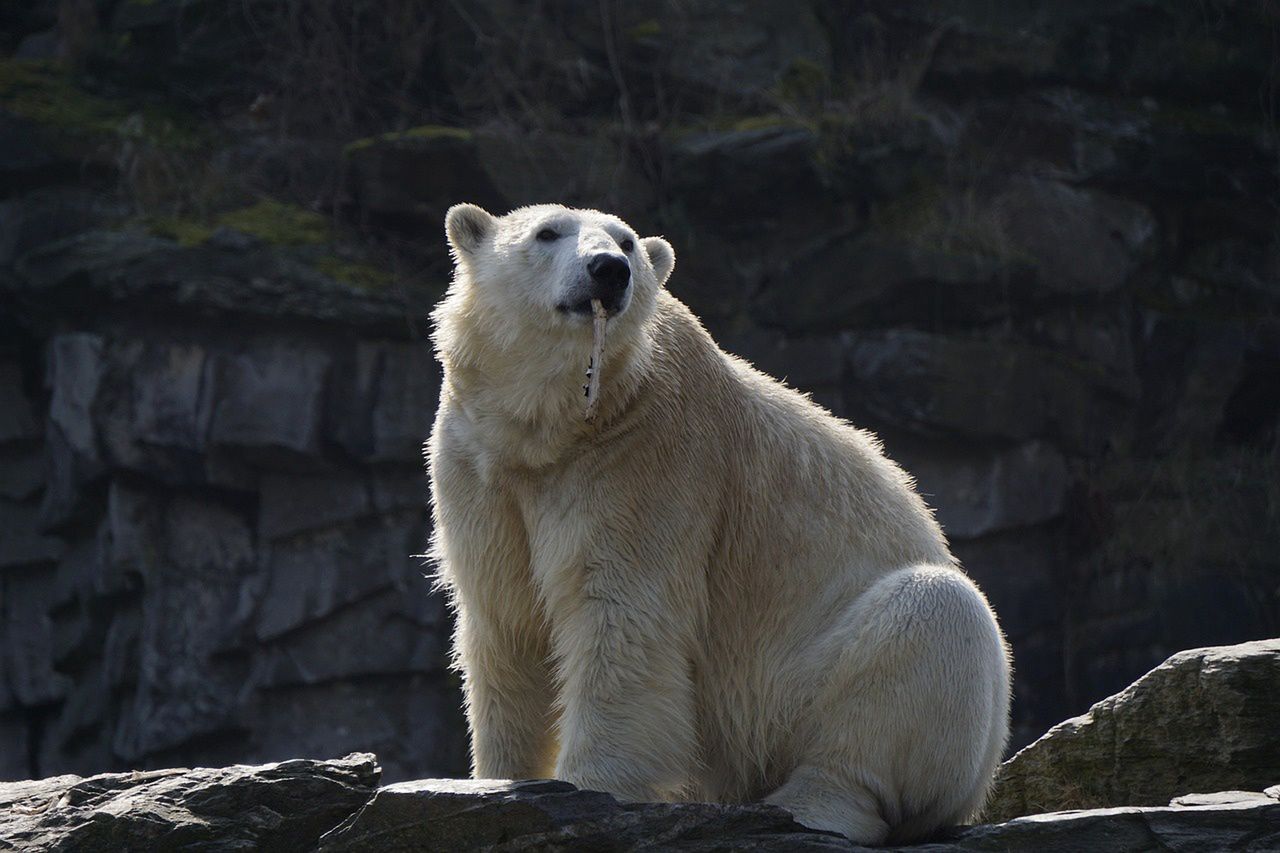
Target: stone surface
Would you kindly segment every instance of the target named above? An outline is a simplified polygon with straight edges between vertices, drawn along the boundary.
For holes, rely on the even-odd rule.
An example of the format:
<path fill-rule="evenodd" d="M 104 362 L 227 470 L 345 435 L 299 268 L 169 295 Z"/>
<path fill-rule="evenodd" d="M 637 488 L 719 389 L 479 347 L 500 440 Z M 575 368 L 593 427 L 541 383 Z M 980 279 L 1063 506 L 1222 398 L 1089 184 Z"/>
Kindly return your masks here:
<path fill-rule="evenodd" d="M 1061 809 L 1154 805 L 1184 794 L 1230 789 L 1259 790 L 1276 783 L 1280 768 L 1280 639 L 1180 652 L 1120 693 L 1095 704 L 1087 714 L 1061 723 L 1004 765 L 985 815 L 994 820 Z"/>
<path fill-rule="evenodd" d="M 0 363 L 0 444 L 37 438 L 40 434 L 22 383 L 21 374 L 16 365 L 9 363 Z"/>
<path fill-rule="evenodd" d="M 722 806 L 706 804 L 621 804 L 608 795 L 579 790 L 559 781 L 520 782 L 425 780 L 389 785 L 379 790 L 369 803 L 321 839 L 321 851 L 450 849 L 455 850 L 626 850 L 640 848 L 689 850 L 834 851 L 871 850 L 836 836 L 807 831 L 782 810 L 764 805 Z M 1155 845 L 1208 851 L 1265 850 L 1280 840 L 1280 802 L 1268 795 L 1248 793 L 1222 797 L 1211 804 L 1056 813 L 1018 819 L 1007 823 L 962 828 L 932 842 L 879 849 L 941 853 L 948 851 L 1072 851 L 1087 849 L 1143 852 Z"/>
<path fill-rule="evenodd" d="M 194 850 L 221 851 L 256 849 L 303 852 L 314 848 L 317 839 L 368 799 L 380 775 L 373 755 L 354 754 L 342 759 L 327 761 L 297 760 L 259 766 L 237 766 L 220 769 L 166 770 L 92 776 L 60 776 L 37 782 L 0 784 L 0 849 L 21 850 L 48 849 L 88 851 L 143 849 L 158 851 Z"/>
<path fill-rule="evenodd" d="M 918 442 L 898 442 L 888 439 L 887 445 L 893 458 L 915 477 L 921 493 L 936 511 L 936 516 L 950 539 L 970 539 L 1005 530 L 1039 524 L 1057 518 L 1063 513 L 1070 479 L 1066 462 L 1060 452 L 1046 442 L 1030 441 L 1011 448 L 982 452 L 946 447 L 934 447 Z"/>
<path fill-rule="evenodd" d="M 270 545 L 261 552 L 267 580 L 256 610 L 256 636 L 260 641 L 274 638 L 335 612 L 339 608 L 381 589 L 397 586 L 407 595 L 426 594 L 426 583 L 413 583 L 423 574 L 412 554 L 421 552 L 426 542 L 421 511 L 413 514 L 400 513 L 349 529 L 327 530 L 313 536 L 300 536 L 290 541 Z"/>
<path fill-rule="evenodd" d="M 961 0 L 861 4 L 642 0 L 528 11 L 514 0 L 415 5 L 356 3 L 340 21 L 323 2 L 300 18 L 288 3 L 33 1 L 0 5 L 0 586 L 1 637 L 23 638 L 0 651 L 0 767 L 31 775 L 260 760 L 376 748 L 397 780 L 466 769 L 457 679 L 432 662 L 450 635 L 422 576 L 429 523 L 421 451 L 440 390 L 425 319 L 451 269 L 439 219 L 447 204 L 561 201 L 615 211 L 644 234 L 665 234 L 679 255 L 670 290 L 693 307 L 719 341 L 884 439 L 928 491 L 966 568 L 993 600 L 1015 651 L 1015 746 L 1124 686 L 1178 649 L 1278 636 L 1280 247 L 1274 225 L 1280 182 L 1274 121 L 1274 9 L 1259 3 L 996 4 Z M 216 535 L 186 534 L 207 553 L 178 553 L 174 512 Z M 159 641 L 173 632 L 172 668 Z"/>
<path fill-rule="evenodd" d="M 15 266 L 19 273 L 18 297 L 40 312 L 66 308 L 68 302 L 86 305 L 123 304 L 162 304 L 184 312 L 273 318 L 284 312 L 313 321 L 346 324 L 403 333 L 406 313 L 405 300 L 392 293 L 371 292 L 343 283 L 321 273 L 292 251 L 264 245 L 245 252 L 214 245 L 189 247 L 134 231 L 96 231 L 82 233 L 47 245 L 25 255 Z"/>
<path fill-rule="evenodd" d="M 323 351 L 284 342 L 273 342 L 266 346 L 220 360 L 217 369 L 217 399 L 210 426 L 210 441 L 216 444 L 263 451 L 256 458 L 269 461 L 273 452 L 286 461 L 318 452 L 325 385 L 330 359 Z"/>
<path fill-rule="evenodd" d="M 1078 452 L 1099 453 L 1122 420 L 1133 389 L 1097 373 L 1089 365 L 1065 359 L 1045 349 L 1017 347 L 900 329 L 856 335 L 848 353 L 850 375 L 847 381 L 852 407 L 879 421 L 916 430 L 959 433 L 972 438 L 995 437 L 1011 439 L 1051 438 Z"/>
<path fill-rule="evenodd" d="M 1147 253 L 1152 252 L 1157 235 L 1156 223 L 1150 212 L 1141 206 L 1099 193 L 1049 181 L 1029 179 L 1014 182 L 992 202 L 993 209 L 1015 251 L 1024 253 L 1035 262 L 1042 287 L 1055 294 L 1098 293 L 1115 290 L 1121 286 Z"/>

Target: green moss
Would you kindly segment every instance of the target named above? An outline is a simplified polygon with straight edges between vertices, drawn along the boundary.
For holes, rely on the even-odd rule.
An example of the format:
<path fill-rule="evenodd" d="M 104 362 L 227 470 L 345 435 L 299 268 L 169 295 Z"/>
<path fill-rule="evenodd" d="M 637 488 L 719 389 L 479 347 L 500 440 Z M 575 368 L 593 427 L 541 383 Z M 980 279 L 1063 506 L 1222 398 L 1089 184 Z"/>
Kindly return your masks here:
<path fill-rule="evenodd" d="M 778 103 L 804 109 L 818 109 L 830 93 L 831 81 L 827 71 L 818 63 L 806 57 L 797 57 L 790 62 L 771 91 L 773 97 Z"/>
<path fill-rule="evenodd" d="M 195 221 L 173 217 L 153 217 L 143 222 L 150 232 L 158 236 L 174 240 L 184 246 L 193 246 L 198 245 L 206 241 L 212 233 L 213 229 L 209 226 Z"/>
<path fill-rule="evenodd" d="M 737 131 L 750 131 L 777 128 L 803 128 L 808 126 L 798 119 L 774 113 L 761 115 L 744 117 L 733 119 L 726 128 Z"/>
<path fill-rule="evenodd" d="M 128 112 L 120 103 L 88 94 L 74 85 L 69 74 L 49 62 L 8 59 L 0 59 L 0 105 L 13 114 L 42 125 L 89 135 L 113 134 Z"/>
<path fill-rule="evenodd" d="M 320 214 L 274 200 L 266 199 L 254 205 L 224 214 L 215 221 L 217 225 L 231 228 L 256 237 L 268 243 L 278 245 L 304 245 L 326 243 L 332 238 L 328 220 Z"/>
<path fill-rule="evenodd" d="M 185 246 L 192 246 L 204 243 L 218 227 L 227 227 L 274 245 L 296 246 L 325 244 L 331 241 L 332 235 L 328 220 L 323 216 L 296 206 L 269 199 L 253 205 L 225 213 L 209 221 L 205 221 L 175 217 L 151 217 L 141 220 L 146 228 L 155 235 L 175 240 Z"/>
<path fill-rule="evenodd" d="M 199 135 L 190 121 L 179 115 L 151 106 L 134 110 L 126 103 L 93 95 L 78 87 L 69 72 L 50 62 L 30 60 L 0 59 L 0 106 L 12 113 L 35 123 L 79 137 L 113 137 L 150 143 L 166 148 L 194 148 L 200 143 Z"/>
<path fill-rule="evenodd" d="M 326 255 L 313 262 L 312 266 L 320 272 L 334 279 L 351 285 L 363 290 L 383 290 L 394 282 L 394 277 L 391 273 L 372 265 L 344 260 L 332 255 Z"/>
<path fill-rule="evenodd" d="M 663 27 L 659 21 L 655 19 L 649 19 L 636 24 L 629 29 L 626 34 L 632 41 L 642 41 L 648 39 L 656 38 L 662 35 L 663 31 Z"/>
<path fill-rule="evenodd" d="M 348 154 L 380 144 L 406 140 L 423 140 L 446 139 L 469 143 L 474 137 L 473 132 L 465 128 L 437 125 L 424 125 L 402 131 L 396 131 L 353 141 L 344 147 L 344 154 Z"/>

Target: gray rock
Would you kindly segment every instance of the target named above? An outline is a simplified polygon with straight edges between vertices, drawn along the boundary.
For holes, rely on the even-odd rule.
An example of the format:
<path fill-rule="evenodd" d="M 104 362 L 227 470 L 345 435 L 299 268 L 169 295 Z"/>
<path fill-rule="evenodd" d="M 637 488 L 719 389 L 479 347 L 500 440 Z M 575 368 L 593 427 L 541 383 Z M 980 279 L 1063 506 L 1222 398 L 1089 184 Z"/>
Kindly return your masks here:
<path fill-rule="evenodd" d="M 413 234 L 438 233 L 449 205 L 465 200 L 498 209 L 503 205 L 502 196 L 494 187 L 481 167 L 474 133 L 464 129 L 430 126 L 359 141 L 345 151 L 345 190 L 361 218 Z"/>
<path fill-rule="evenodd" d="M 992 252 L 941 246 L 936 238 L 876 231 L 853 238 L 839 238 L 805 251 L 769 277 L 753 305 L 753 314 L 764 324 L 781 327 L 797 334 L 935 319 L 948 324 L 960 319 L 979 320 L 1007 315 L 1016 303 L 1036 295 L 1030 285 L 1033 273 L 1026 259 L 1014 256 L 996 257 Z"/>
<path fill-rule="evenodd" d="M 720 342 L 726 350 L 746 359 L 759 369 L 799 389 L 808 391 L 838 386 L 844 374 L 844 347 L 842 339 L 835 335 L 789 337 L 782 334 L 753 330 Z"/>
<path fill-rule="evenodd" d="M 393 512 L 398 510 L 411 509 L 420 510 L 429 504 L 429 485 L 424 468 L 418 466 L 410 468 L 383 468 L 375 471 L 372 476 L 371 485 L 374 508 L 381 513 Z"/>
<path fill-rule="evenodd" d="M 643 211 L 653 204 L 655 188 L 640 172 L 638 158 L 615 134 L 600 131 L 592 135 L 531 129 L 495 121 L 475 130 L 477 158 L 484 174 L 510 207 L 544 202 L 554 198 L 567 205 Z"/>
<path fill-rule="evenodd" d="M 270 545 L 262 551 L 267 582 L 256 612 L 256 637 L 260 640 L 272 639 L 328 614 L 373 592 L 393 586 L 412 589 L 421 577 L 420 560 L 410 556 L 422 552 L 425 541 L 425 508 L 418 512 L 386 516 L 349 530 L 335 529 Z"/>
<path fill-rule="evenodd" d="M 31 771 L 28 760 L 29 750 L 29 726 L 23 715 L 19 714 L 0 712 L 0 782 L 11 780 L 26 779 Z"/>
<path fill-rule="evenodd" d="M 0 567 L 47 563 L 56 560 L 65 548 L 64 541 L 41 532 L 39 507 L 17 504 L 0 499 L 0 529 L 5 533 L 0 542 Z"/>
<path fill-rule="evenodd" d="M 371 414 L 372 450 L 370 461 L 397 461 L 421 463 L 424 444 L 432 426 L 439 397 L 440 368 L 428 343 L 415 344 L 385 344 L 376 402 Z"/>
<path fill-rule="evenodd" d="M 856 334 L 850 347 L 847 398 L 853 409 L 877 421 L 923 433 L 956 433 L 972 437 L 996 437 L 1019 440 L 1047 438 L 1059 440 L 1067 449 L 1096 454 L 1110 442 L 1129 414 L 1137 389 L 1093 370 L 1089 364 L 1063 358 L 1049 350 L 900 330 Z"/>
<path fill-rule="evenodd" d="M 404 297 L 396 292 L 365 289 L 345 284 L 317 271 L 303 249 L 267 245 L 244 251 L 213 245 L 187 247 L 135 231 L 94 230 L 40 247 L 19 259 L 17 294 L 36 311 L 54 311 L 100 304 L 145 305 L 150 313 L 166 307 L 205 316 L 212 314 L 278 319 L 282 315 L 356 328 L 384 330 L 396 336 L 403 336 L 407 311 Z"/>
<path fill-rule="evenodd" d="M 805 846 L 802 828 L 782 809 L 762 805 L 740 806 L 645 804 L 621 805 L 609 794 L 580 790 L 560 781 L 505 782 L 490 780 L 421 780 L 383 786 L 366 806 L 322 838 L 319 850 L 329 852 L 368 850 L 371 844 L 389 852 L 430 849 L 471 850 L 511 850 L 541 848 L 568 850 L 626 850 L 643 843 L 658 849 L 698 849 L 697 842 L 732 841 L 738 849 L 755 849 L 751 843 L 775 838 L 796 844 L 792 849 L 857 849 L 846 842 L 825 848 L 823 836 L 810 836 L 816 845 Z"/>
<path fill-rule="evenodd" d="M 43 524 L 47 527 L 58 526 L 80 512 L 83 486 L 102 471 L 102 462 L 95 422 L 95 406 L 104 372 L 103 339 L 93 334 L 69 333 L 56 336 L 50 342 L 47 353 L 47 382 L 51 391 L 46 443 L 51 462 L 45 497 L 41 512 Z"/>
<path fill-rule="evenodd" d="M 321 838 L 319 850 L 328 852 L 367 850 L 404 851 L 431 849 L 507 851 L 537 849 L 585 851 L 651 849 L 705 851 L 870 851 L 835 835 L 812 832 L 795 823 L 783 809 L 761 805 L 619 803 L 607 794 L 579 790 L 560 781 L 423 780 L 383 786 L 363 808 Z M 961 828 L 929 843 L 875 849 L 940 853 L 955 851 L 1040 851 L 1116 850 L 1137 853 L 1155 848 L 1215 851 L 1267 850 L 1280 839 L 1280 802 L 1262 794 L 1229 797 L 1210 805 L 1095 810 L 1037 815 L 1000 824 Z"/>
<path fill-rule="evenodd" d="M 319 448 L 322 407 L 329 357 L 323 351 L 310 347 L 273 341 L 241 355 L 220 357 L 217 361 L 216 399 L 210 429 L 210 441 L 215 444 L 260 451 L 258 458 L 264 462 L 279 461 L 279 457 L 314 456 Z"/>
<path fill-rule="evenodd" d="M 39 437 L 40 433 L 22 384 L 22 376 L 16 365 L 8 362 L 2 362 L 0 366 L 0 444 L 18 441 L 28 441 Z"/>
<path fill-rule="evenodd" d="M 457 686 L 425 675 L 365 676 L 318 684 L 262 689 L 251 709 L 249 742 L 241 748 L 265 760 L 287 755 L 325 757 L 351 750 L 376 750 L 387 781 L 397 781 L 427 775 L 453 776 L 467 773 L 468 763 L 466 728 L 461 709 L 461 694 Z"/>
<path fill-rule="evenodd" d="M 0 266 L 8 266 L 24 255 L 40 247 L 98 226 L 109 216 L 120 216 L 123 212 L 118 204 L 89 190 L 76 186 L 44 188 L 0 202 Z"/>
<path fill-rule="evenodd" d="M 0 451 L 0 497 L 13 501 L 22 502 L 34 497 L 41 491 L 44 485 L 46 472 L 46 463 L 42 447 L 30 449 L 12 449 Z"/>
<path fill-rule="evenodd" d="M 244 615 L 240 606 L 241 579 L 255 568 L 253 538 L 242 518 L 218 505 L 180 497 L 163 505 L 159 542 L 164 545 L 147 580 L 143 601 L 137 681 L 126 713 L 115 733 L 112 749 L 122 758 L 134 764 L 146 754 L 178 746 L 194 737 L 221 730 L 235 723 L 244 672 L 216 659 L 216 654 L 242 627 L 234 617 Z"/>
<path fill-rule="evenodd" d="M 1270 796 L 1205 807 L 1118 808 L 1059 812 L 1019 818 L 1003 823 L 973 827 L 952 842 L 897 849 L 933 853 L 948 851 L 1025 851 L 1037 853 L 1072 853 L 1083 850 L 1104 850 L 1119 853 L 1142 853 L 1153 850 L 1180 850 L 1210 853 L 1235 853 L 1242 850 L 1270 851 L 1280 845 L 1280 803 Z"/>
<path fill-rule="evenodd" d="M 93 409 L 104 370 L 103 341 L 99 336 L 81 333 L 70 333 L 57 336 L 50 343 L 48 354 L 48 381 L 51 391 L 49 421 L 60 429 L 71 449 L 87 459 L 96 461 L 99 455 L 94 430 Z"/>
<path fill-rule="evenodd" d="M 250 678 L 255 685 L 274 687 L 299 684 L 317 684 L 336 679 L 356 676 L 443 672 L 445 665 L 445 621 L 443 603 L 438 596 L 431 595 L 425 581 L 418 590 L 386 590 L 342 608 L 321 621 L 305 625 L 256 651 Z"/>
<path fill-rule="evenodd" d="M 1009 449 L 975 452 L 950 447 L 928 446 L 918 442 L 889 445 L 891 456 L 916 478 L 918 489 L 936 511 L 937 517 L 949 538 L 973 538 L 1008 529 L 1035 525 L 1059 517 L 1063 511 L 1070 479 L 1066 463 L 1061 453 L 1044 441 L 1030 441 Z"/>
<path fill-rule="evenodd" d="M 758 98 L 775 85 L 791 70 L 802 65 L 813 68 L 825 78 L 831 74 L 831 51 L 828 30 L 813 8 L 769 0 L 742 7 L 726 7 L 721 4 L 701 2 L 689 3 L 673 8 L 659 6 L 649 13 L 664 25 L 655 37 L 663 46 L 666 63 L 664 70 L 675 89 L 694 88 L 716 93 L 717 100 Z"/>
<path fill-rule="evenodd" d="M 678 138 L 673 145 L 672 179 L 676 186 L 675 195 L 684 199 L 694 218 L 725 217 L 727 234 L 758 239 L 758 230 L 766 221 L 786 219 L 788 212 L 786 200 L 822 198 L 821 180 L 814 163 L 817 139 L 812 130 L 796 125 L 781 125 L 756 129 L 692 133 Z M 783 199 L 775 189 L 787 185 L 789 194 Z M 741 180 L 742 174 L 752 174 L 756 177 L 750 182 Z M 796 223 L 778 222 L 786 229 Z"/>
<path fill-rule="evenodd" d="M 331 761 L 296 760 L 259 766 L 237 766 L 220 769 L 168 770 L 99 775 L 86 778 L 62 776 L 35 782 L 0 784 L 0 848 L 28 850 L 43 849 L 91 851 L 136 850 L 167 851 L 311 851 L 321 835 L 358 808 L 370 797 L 380 775 L 374 756 L 358 754 Z"/>
<path fill-rule="evenodd" d="M 1181 794 L 1228 789 L 1259 790 L 1276 782 L 1280 753 L 1280 639 L 1190 650 L 1175 655 L 1121 692 L 1094 705 L 1087 714 L 1063 722 L 1004 764 L 985 815 L 993 821 L 1050 810 L 1162 804 Z"/>
<path fill-rule="evenodd" d="M 421 464 L 423 443 L 430 432 L 438 402 L 440 369 L 427 343 L 403 344 L 363 341 L 355 346 L 354 351 L 335 365 L 326 417 L 327 430 L 350 454 L 363 461 Z"/>
<path fill-rule="evenodd" d="M 146 347 L 132 375 L 133 438 L 140 444 L 194 451 L 203 450 L 211 411 L 209 398 L 211 381 L 205 350 L 199 344 L 178 344 Z"/>
<path fill-rule="evenodd" d="M 1034 178 L 1016 180 L 992 202 L 993 208 L 1014 247 L 1033 258 L 1038 268 L 1040 284 L 1053 294 L 1107 293 L 1120 287 L 1143 259 L 1153 251 L 1158 227 L 1150 212 L 1142 206 L 1098 192 Z"/>
<path fill-rule="evenodd" d="M 366 515 L 373 510 L 369 486 L 359 472 L 339 471 L 332 473 L 313 475 L 268 474 L 261 479 L 259 534 L 269 539 L 279 539 L 301 532 L 330 526 Z"/>
<path fill-rule="evenodd" d="M 53 628 L 49 613 L 54 586 L 51 582 L 52 569 L 32 569 L 6 570 L 0 580 L 0 590 L 3 594 L 0 609 L 0 634 L 3 638 L 0 654 L 9 685 L 16 700 L 24 706 L 39 706 L 61 699 L 66 693 L 71 682 L 67 675 L 53 671 L 54 651 Z"/>

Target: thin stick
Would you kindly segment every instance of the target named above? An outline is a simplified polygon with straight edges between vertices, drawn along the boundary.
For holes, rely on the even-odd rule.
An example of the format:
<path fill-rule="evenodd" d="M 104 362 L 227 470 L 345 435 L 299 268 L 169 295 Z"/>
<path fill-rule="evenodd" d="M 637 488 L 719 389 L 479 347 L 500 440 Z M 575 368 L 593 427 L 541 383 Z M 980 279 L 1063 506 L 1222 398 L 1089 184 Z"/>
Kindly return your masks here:
<path fill-rule="evenodd" d="M 593 299 L 591 303 L 593 311 L 593 343 L 590 362 L 586 372 L 588 382 L 584 387 L 587 403 L 585 418 L 588 423 L 593 422 L 597 413 L 599 401 L 601 376 L 603 372 L 603 364 L 605 333 L 608 320 L 608 315 L 601 302 Z"/>

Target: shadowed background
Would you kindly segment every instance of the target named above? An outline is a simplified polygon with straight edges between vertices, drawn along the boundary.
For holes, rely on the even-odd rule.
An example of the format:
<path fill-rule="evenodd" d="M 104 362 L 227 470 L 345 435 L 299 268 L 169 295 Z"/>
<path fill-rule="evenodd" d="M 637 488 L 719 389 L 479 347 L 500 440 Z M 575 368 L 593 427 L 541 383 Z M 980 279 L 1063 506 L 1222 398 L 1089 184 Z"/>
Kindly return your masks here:
<path fill-rule="evenodd" d="M 1134 679 L 1175 650 L 1280 634 L 1280 227 L 1276 97 L 1280 79 L 1280 5 L 1272 2 L 833 2 L 543 2 L 387 0 L 8 0 L 0 11 L 0 779 L 377 751 L 390 779 L 466 772 L 457 678 L 446 672 L 447 613 L 422 576 L 429 525 L 420 444 L 429 431 L 439 384 L 424 317 L 448 281 L 442 214 L 464 199 L 500 212 L 527 202 L 556 201 L 606 209 L 677 247 L 671 290 L 700 314 L 720 343 L 880 436 L 934 505 L 956 552 L 993 601 L 1015 650 L 1014 747 Z"/>

